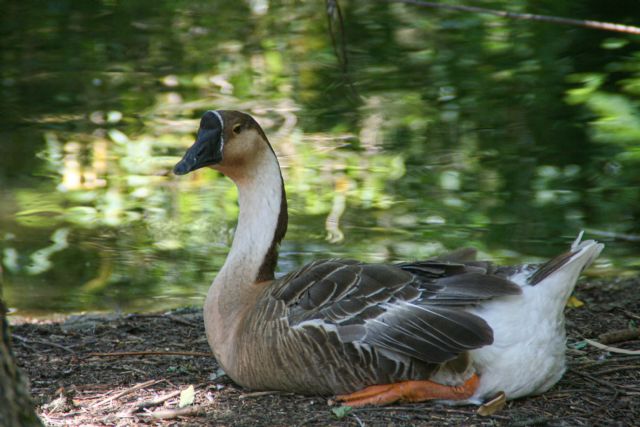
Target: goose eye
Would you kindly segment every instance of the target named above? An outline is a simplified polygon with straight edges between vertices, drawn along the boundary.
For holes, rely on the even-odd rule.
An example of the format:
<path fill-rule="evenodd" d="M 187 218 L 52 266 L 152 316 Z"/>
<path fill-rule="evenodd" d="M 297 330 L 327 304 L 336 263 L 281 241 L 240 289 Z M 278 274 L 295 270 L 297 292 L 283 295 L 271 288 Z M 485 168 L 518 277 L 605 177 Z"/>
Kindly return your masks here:
<path fill-rule="evenodd" d="M 236 124 L 232 129 L 233 133 L 235 134 L 239 134 L 241 132 L 242 128 L 243 127 L 239 124 Z"/>

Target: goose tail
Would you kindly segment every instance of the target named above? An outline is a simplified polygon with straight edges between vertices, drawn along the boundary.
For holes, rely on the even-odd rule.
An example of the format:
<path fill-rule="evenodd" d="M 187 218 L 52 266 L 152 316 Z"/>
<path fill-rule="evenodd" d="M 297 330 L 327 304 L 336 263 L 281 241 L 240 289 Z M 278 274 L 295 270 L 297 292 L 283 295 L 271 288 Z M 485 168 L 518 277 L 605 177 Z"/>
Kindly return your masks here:
<path fill-rule="evenodd" d="M 571 246 L 570 250 L 555 257 L 543 264 L 529 277 L 527 281 L 529 285 L 534 286 L 550 281 L 554 281 L 571 282 L 572 287 L 580 274 L 593 263 L 604 248 L 604 244 L 598 242 L 594 240 L 588 240 L 582 241 L 583 231 L 581 231 Z"/>

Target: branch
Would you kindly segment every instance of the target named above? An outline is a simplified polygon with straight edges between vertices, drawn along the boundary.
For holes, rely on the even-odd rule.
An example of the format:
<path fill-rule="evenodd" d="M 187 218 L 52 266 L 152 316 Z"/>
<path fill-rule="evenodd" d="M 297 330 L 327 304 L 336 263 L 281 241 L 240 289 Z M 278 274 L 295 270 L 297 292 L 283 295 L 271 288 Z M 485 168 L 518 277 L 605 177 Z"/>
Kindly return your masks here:
<path fill-rule="evenodd" d="M 633 340 L 640 338 L 640 328 L 628 328 L 630 329 L 625 329 L 609 332 L 599 335 L 599 339 L 600 343 L 606 345 L 624 341 Z"/>
<path fill-rule="evenodd" d="M 592 340 L 586 339 L 584 341 L 589 344 L 600 349 L 613 353 L 623 354 L 628 355 L 640 355 L 640 350 L 629 350 L 616 347 L 608 346 Z"/>
<path fill-rule="evenodd" d="M 143 415 L 149 416 L 156 419 L 171 419 L 179 417 L 190 416 L 195 416 L 202 415 L 206 412 L 204 406 L 192 406 L 188 407 L 175 409 L 159 410 Z"/>
<path fill-rule="evenodd" d="M 334 52 L 339 62 L 345 83 L 350 92 L 356 101 L 361 101 L 361 98 L 354 85 L 349 74 L 349 67 L 347 49 L 346 34 L 344 26 L 344 21 L 341 9 L 338 0 L 326 0 L 326 5 L 328 29 L 331 39 Z M 334 28 L 334 21 L 336 21 L 339 35 L 339 44 L 335 29 Z"/>
<path fill-rule="evenodd" d="M 126 389 L 112 396 L 106 398 L 95 403 L 91 404 L 91 407 L 96 407 L 101 406 L 112 401 L 120 398 L 142 388 L 148 387 L 154 385 L 164 380 L 150 380 L 143 383 L 140 383 Z"/>
<path fill-rule="evenodd" d="M 640 35 L 640 27 L 590 20 L 583 20 L 543 15 L 524 13 L 517 13 L 471 6 L 442 4 L 419 0 L 385 0 L 389 2 L 411 4 L 423 7 L 444 9 L 458 11 L 490 14 L 506 18 L 522 20 L 528 20 L 575 26 L 606 31 L 610 31 L 631 34 Z"/>
<path fill-rule="evenodd" d="M 50 341 L 38 339 L 29 339 L 16 334 L 12 334 L 12 337 L 24 343 L 33 343 L 45 345 L 50 346 L 61 349 L 72 354 L 76 353 L 71 349 L 62 345 Z"/>

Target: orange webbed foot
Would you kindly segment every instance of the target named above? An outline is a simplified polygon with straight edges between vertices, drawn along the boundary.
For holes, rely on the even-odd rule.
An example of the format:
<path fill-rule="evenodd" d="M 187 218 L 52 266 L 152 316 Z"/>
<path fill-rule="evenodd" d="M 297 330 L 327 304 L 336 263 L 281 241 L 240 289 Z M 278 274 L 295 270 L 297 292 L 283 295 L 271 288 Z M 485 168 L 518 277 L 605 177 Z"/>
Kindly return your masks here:
<path fill-rule="evenodd" d="M 474 373 L 465 383 L 459 386 L 448 386 L 425 380 L 407 381 L 396 383 L 370 386 L 350 394 L 336 396 L 336 401 L 342 402 L 342 405 L 356 407 L 368 405 L 384 405 L 400 401 L 409 402 L 419 402 L 436 399 L 441 400 L 463 400 L 472 397 L 479 384 L 479 377 Z"/>

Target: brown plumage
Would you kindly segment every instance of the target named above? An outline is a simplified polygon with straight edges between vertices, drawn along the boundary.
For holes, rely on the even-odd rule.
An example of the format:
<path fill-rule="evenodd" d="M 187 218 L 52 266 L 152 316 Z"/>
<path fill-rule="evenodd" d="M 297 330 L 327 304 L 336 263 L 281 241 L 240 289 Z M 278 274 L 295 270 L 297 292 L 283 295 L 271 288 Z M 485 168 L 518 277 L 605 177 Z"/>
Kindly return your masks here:
<path fill-rule="evenodd" d="M 350 392 L 372 384 L 381 384 L 428 377 L 444 363 L 457 360 L 458 356 L 466 351 L 492 343 L 492 331 L 483 319 L 466 311 L 464 307 L 494 297 L 520 294 L 520 288 L 507 280 L 468 271 L 465 265 L 437 261 L 399 265 L 365 264 L 349 260 L 325 260 L 315 262 L 272 283 L 246 321 L 246 328 L 239 335 L 252 345 L 245 347 L 250 354 L 239 356 L 251 359 L 257 351 L 266 365 L 247 364 L 239 376 L 245 378 L 240 383 L 250 388 L 291 390 L 304 393 L 327 394 Z M 410 271 L 418 265 L 427 266 L 440 273 L 417 274 Z M 295 364 L 282 360 L 283 348 L 287 354 L 296 354 Z M 272 375 L 273 370 L 286 365 L 287 375 L 283 377 Z M 457 376 L 469 368 L 455 363 L 452 367 Z M 271 331 L 272 335 L 264 335 L 265 330 Z"/>
<path fill-rule="evenodd" d="M 579 274 L 598 254 L 603 246 L 591 241 L 575 242 L 570 251 L 541 266 L 495 267 L 489 262 L 475 261 L 475 250 L 465 249 L 431 260 L 390 264 L 371 264 L 350 260 L 329 259 L 314 262 L 274 281 L 278 245 L 286 232 L 287 214 L 286 197 L 277 157 L 259 126 L 249 115 L 232 111 L 208 111 L 203 117 L 196 141 L 175 168 L 176 174 L 184 174 L 207 165 L 229 176 L 239 187 L 240 214 L 233 245 L 226 261 L 209 290 L 204 311 L 207 336 L 218 362 L 233 380 L 251 389 L 281 390 L 323 395 L 350 393 L 372 385 L 396 383 L 409 380 L 428 380 L 455 387 L 480 374 L 480 383 L 464 396 L 472 402 L 503 389 L 510 398 L 547 390 L 564 372 L 564 330 L 561 312 Z"/>

